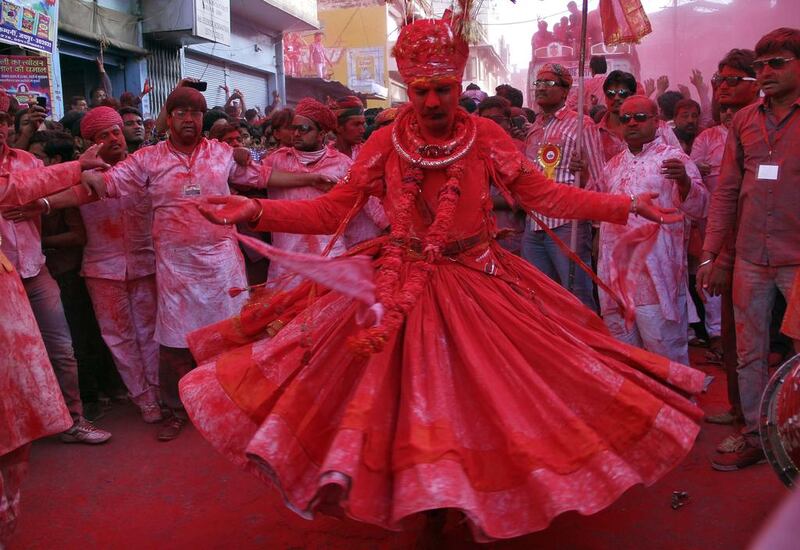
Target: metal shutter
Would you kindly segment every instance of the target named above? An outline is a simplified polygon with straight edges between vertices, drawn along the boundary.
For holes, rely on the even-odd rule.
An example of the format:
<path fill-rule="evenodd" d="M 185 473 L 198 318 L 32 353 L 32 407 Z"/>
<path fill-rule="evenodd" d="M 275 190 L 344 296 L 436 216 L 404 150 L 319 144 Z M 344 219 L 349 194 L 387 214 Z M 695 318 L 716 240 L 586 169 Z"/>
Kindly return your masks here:
<path fill-rule="evenodd" d="M 196 78 L 208 83 L 207 89 L 204 93 L 209 109 L 215 106 L 224 106 L 226 99 L 225 91 L 220 87 L 226 83 L 225 74 L 225 68 L 223 62 L 212 58 L 194 54 L 185 50 L 184 67 L 184 77 Z"/>
<path fill-rule="evenodd" d="M 244 94 L 245 102 L 245 106 L 248 108 L 260 107 L 261 112 L 272 103 L 271 91 L 269 87 L 267 78 L 269 74 L 246 69 L 242 67 L 232 65 L 228 67 L 228 84 L 231 90 L 237 88 Z"/>

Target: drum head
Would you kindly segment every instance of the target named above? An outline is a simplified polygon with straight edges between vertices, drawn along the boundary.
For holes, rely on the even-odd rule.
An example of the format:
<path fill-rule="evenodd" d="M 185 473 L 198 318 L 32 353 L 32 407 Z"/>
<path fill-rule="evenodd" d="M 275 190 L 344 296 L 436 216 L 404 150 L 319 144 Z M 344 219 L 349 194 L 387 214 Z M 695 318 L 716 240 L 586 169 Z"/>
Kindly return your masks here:
<path fill-rule="evenodd" d="M 767 459 L 783 483 L 790 487 L 800 482 L 798 475 L 800 468 L 800 355 L 796 355 L 779 367 L 769 382 L 762 397 L 761 406 L 761 414 L 760 437 Z"/>

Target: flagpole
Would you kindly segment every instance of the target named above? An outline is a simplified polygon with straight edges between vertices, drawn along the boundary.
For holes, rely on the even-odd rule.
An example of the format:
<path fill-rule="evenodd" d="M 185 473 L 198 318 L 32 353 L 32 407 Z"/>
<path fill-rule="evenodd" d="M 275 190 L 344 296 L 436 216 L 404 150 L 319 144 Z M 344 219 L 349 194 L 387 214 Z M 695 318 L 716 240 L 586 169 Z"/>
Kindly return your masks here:
<path fill-rule="evenodd" d="M 587 42 L 588 0 L 583 0 L 582 4 L 581 23 L 581 32 L 579 53 L 578 80 L 577 124 L 576 133 L 575 154 L 579 159 L 582 155 L 582 143 L 584 120 L 584 113 L 585 107 L 584 103 L 585 95 L 584 90 L 585 86 L 584 82 Z M 577 253 L 578 229 L 578 220 L 573 220 L 571 224 L 570 247 L 572 251 Z M 576 264 L 571 261 L 569 267 L 568 288 L 571 292 L 574 287 Z M 581 187 L 582 172 L 577 172 L 574 176 L 574 181 L 573 185 L 577 187 Z M 568 163 L 570 159 L 565 159 Z"/>

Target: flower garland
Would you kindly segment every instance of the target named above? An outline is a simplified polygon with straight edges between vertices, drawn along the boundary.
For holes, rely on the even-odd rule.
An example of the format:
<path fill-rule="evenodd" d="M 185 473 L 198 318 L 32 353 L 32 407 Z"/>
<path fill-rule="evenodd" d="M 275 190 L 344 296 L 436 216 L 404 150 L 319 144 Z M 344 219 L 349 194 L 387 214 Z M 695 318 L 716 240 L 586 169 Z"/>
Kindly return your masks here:
<path fill-rule="evenodd" d="M 381 351 L 391 335 L 402 325 L 406 315 L 414 305 L 433 271 L 435 263 L 440 261 L 449 231 L 452 226 L 461 192 L 460 182 L 464 174 L 464 158 L 474 144 L 477 130 L 473 120 L 463 111 L 457 110 L 455 140 L 443 146 L 430 146 L 423 141 L 411 108 L 406 108 L 398 115 L 393 128 L 393 144 L 401 158 L 406 161 L 405 174 L 401 182 L 401 188 L 389 240 L 385 246 L 380 267 L 376 276 L 376 292 L 378 300 L 384 307 L 384 316 L 380 325 L 362 330 L 347 343 L 357 356 L 366 356 Z M 412 238 L 411 231 L 417 195 L 421 192 L 424 176 L 423 168 L 446 168 L 447 180 L 438 193 L 438 203 L 435 215 L 422 244 L 422 258 L 411 262 L 408 267 L 404 283 L 400 284 L 401 274 L 406 253 Z M 406 151 L 400 138 L 401 134 L 407 136 L 416 154 Z"/>

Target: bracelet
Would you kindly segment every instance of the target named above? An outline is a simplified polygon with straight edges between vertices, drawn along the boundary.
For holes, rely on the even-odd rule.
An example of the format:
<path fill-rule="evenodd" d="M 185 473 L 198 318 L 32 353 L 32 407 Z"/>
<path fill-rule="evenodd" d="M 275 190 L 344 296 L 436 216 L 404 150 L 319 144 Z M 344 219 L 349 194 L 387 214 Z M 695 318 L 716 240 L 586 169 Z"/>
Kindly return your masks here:
<path fill-rule="evenodd" d="M 714 259 L 708 259 L 698 264 L 698 268 L 699 268 L 714 262 Z"/>
<path fill-rule="evenodd" d="M 39 200 L 43 201 L 44 205 L 45 205 L 46 209 L 42 214 L 46 215 L 50 214 L 51 210 L 51 206 L 47 198 L 42 198 Z"/>
<path fill-rule="evenodd" d="M 258 202 L 259 206 L 259 213 L 249 220 L 250 225 L 251 224 L 256 224 L 260 219 L 263 213 L 263 204 L 262 206 L 260 202 Z"/>
<path fill-rule="evenodd" d="M 635 215 L 638 216 L 638 200 L 636 196 L 637 195 L 632 194 L 630 195 L 631 201 L 631 203 L 630 212 Z"/>

